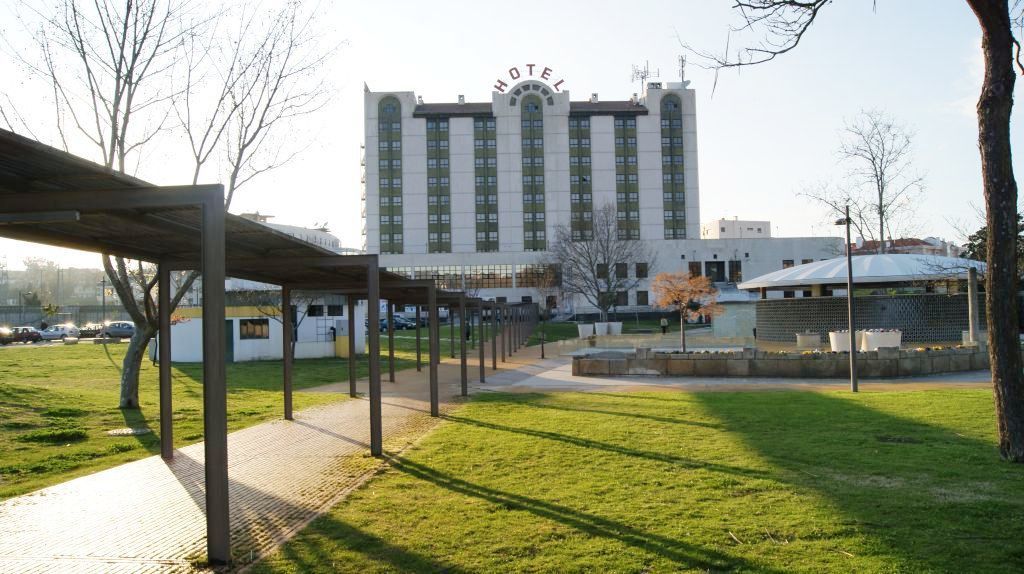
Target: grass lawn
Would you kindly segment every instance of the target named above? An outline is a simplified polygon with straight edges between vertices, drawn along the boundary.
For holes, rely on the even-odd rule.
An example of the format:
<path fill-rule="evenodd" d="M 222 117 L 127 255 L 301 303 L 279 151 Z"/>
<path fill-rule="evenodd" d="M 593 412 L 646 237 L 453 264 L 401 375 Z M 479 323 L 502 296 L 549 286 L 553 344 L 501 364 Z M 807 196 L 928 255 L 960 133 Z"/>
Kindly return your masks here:
<path fill-rule="evenodd" d="M 109 357 L 103 346 L 84 343 L 76 346 L 13 346 L 0 350 L 0 499 L 16 495 L 159 452 L 158 369 L 147 360 L 143 362 L 140 384 L 141 410 L 118 410 L 120 365 L 127 344 L 108 345 Z M 280 361 L 228 364 L 228 430 L 235 430 L 283 415 Z M 201 364 L 187 363 L 173 365 L 173 394 L 175 446 L 181 446 L 202 440 L 202 405 Z M 297 359 L 293 376 L 295 410 L 348 398 L 345 394 L 300 392 L 311 387 L 348 380 L 348 363 L 345 359 Z M 410 368 L 415 358 L 414 339 L 396 339 L 396 369 Z M 127 427 L 149 427 L 154 433 L 130 437 L 109 437 L 105 431 Z M 358 375 L 365 378 L 368 365 L 365 355 L 359 359 Z"/>
<path fill-rule="evenodd" d="M 679 572 L 1024 572 L 1024 466 L 1000 462 L 995 446 L 992 396 L 987 389 L 887 393 L 799 392 L 586 394 L 479 394 L 421 443 L 394 460 L 393 464 L 259 565 L 254 572 Z"/>

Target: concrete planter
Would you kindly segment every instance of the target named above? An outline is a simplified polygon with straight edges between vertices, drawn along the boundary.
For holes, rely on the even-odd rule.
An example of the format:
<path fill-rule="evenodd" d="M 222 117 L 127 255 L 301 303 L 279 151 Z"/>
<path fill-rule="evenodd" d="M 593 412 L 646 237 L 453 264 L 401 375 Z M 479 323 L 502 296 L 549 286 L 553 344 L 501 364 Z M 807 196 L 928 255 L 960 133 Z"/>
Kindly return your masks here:
<path fill-rule="evenodd" d="M 902 339 L 902 331 L 888 331 L 886 332 L 865 332 L 860 348 L 861 351 L 875 351 L 880 347 L 900 347 Z"/>
<path fill-rule="evenodd" d="M 600 336 L 608 335 L 608 328 L 609 322 L 594 322 L 594 334 Z"/>
<path fill-rule="evenodd" d="M 621 335 L 623 323 L 621 322 L 608 322 L 607 325 L 607 335 Z"/>
<path fill-rule="evenodd" d="M 797 349 L 811 349 L 818 348 L 821 343 L 820 335 L 817 333 L 796 333 Z"/>
<path fill-rule="evenodd" d="M 577 325 L 579 338 L 585 338 L 590 336 L 594 334 L 594 325 L 590 323 L 582 323 Z"/>

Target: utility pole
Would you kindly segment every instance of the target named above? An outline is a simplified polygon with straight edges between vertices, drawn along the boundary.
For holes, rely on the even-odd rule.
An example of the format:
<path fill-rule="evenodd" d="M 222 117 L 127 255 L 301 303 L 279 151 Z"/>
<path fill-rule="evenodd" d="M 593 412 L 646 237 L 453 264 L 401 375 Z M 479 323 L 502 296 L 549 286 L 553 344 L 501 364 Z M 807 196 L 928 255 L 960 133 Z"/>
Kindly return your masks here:
<path fill-rule="evenodd" d="M 849 206 L 847 205 L 845 209 L 845 218 L 836 221 L 836 225 L 845 225 L 846 229 L 847 286 L 848 325 L 850 346 L 850 388 L 851 392 L 858 392 L 858 383 L 856 357 L 857 353 L 854 306 L 851 235 L 850 229 L 851 221 L 849 214 Z"/>

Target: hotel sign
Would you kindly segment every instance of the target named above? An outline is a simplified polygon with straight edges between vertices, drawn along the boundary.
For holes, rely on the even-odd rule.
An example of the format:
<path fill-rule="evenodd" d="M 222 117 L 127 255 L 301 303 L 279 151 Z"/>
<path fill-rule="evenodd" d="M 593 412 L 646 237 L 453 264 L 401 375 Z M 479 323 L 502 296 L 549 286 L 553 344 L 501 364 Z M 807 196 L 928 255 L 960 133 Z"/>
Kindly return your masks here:
<path fill-rule="evenodd" d="M 545 66 L 539 66 L 535 64 L 526 64 L 522 68 L 518 67 L 509 68 L 507 72 L 507 76 L 513 83 L 523 78 L 538 78 L 550 82 L 553 74 L 553 69 Z M 499 77 L 493 87 L 500 93 L 504 93 L 510 84 Z M 560 86 L 564 83 L 564 79 L 559 79 L 550 86 L 557 92 L 561 91 Z"/>

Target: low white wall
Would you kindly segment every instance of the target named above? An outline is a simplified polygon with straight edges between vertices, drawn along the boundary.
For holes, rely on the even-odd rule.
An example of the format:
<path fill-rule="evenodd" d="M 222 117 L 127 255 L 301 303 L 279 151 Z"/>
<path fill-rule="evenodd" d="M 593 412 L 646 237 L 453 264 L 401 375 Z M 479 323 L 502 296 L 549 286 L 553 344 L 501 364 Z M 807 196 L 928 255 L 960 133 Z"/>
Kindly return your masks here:
<path fill-rule="evenodd" d="M 335 357 L 335 342 L 329 337 L 329 328 L 334 326 L 338 337 L 347 336 L 348 317 L 307 317 L 299 324 L 295 358 Z M 282 323 L 274 319 L 268 319 L 269 335 L 268 339 L 241 339 L 239 322 L 247 317 L 233 317 L 226 320 L 232 322 L 233 350 L 233 361 L 238 362 L 258 360 L 280 360 L 283 355 Z M 173 362 L 202 362 L 202 319 L 189 319 L 171 327 L 171 353 Z M 365 330 L 364 325 L 365 305 L 356 306 L 355 322 L 356 326 L 356 347 L 358 355 L 365 352 Z M 150 352 L 155 358 L 156 345 L 151 345 Z M 261 319 L 266 317 L 248 317 L 255 319 Z"/>

